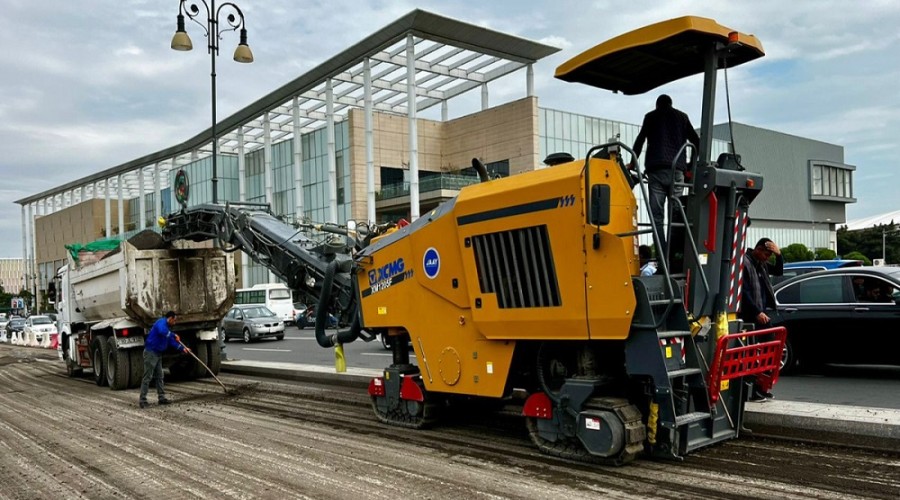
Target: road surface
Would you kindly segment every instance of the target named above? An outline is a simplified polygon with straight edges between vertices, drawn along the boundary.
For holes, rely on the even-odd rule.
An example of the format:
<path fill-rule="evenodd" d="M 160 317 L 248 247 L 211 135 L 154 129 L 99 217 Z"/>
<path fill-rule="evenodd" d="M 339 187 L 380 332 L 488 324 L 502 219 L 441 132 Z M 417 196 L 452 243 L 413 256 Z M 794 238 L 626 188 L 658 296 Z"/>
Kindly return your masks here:
<path fill-rule="evenodd" d="M 606 468 L 565 461 L 542 455 L 533 448 L 518 417 L 460 413 L 432 430 L 410 431 L 380 425 L 373 417 L 365 394 L 356 389 L 306 383 L 300 384 L 225 375 L 221 379 L 238 393 L 228 396 L 210 379 L 168 385 L 173 406 L 138 409 L 138 390 L 116 391 L 96 387 L 90 379 L 68 379 L 53 351 L 6 346 L 0 347 L 0 498 L 22 499 L 43 498 L 367 498 L 380 499 L 413 498 L 737 498 L 895 498 L 900 488 L 900 455 L 742 438 L 696 452 L 683 462 L 659 462 L 641 459 L 623 468 Z"/>

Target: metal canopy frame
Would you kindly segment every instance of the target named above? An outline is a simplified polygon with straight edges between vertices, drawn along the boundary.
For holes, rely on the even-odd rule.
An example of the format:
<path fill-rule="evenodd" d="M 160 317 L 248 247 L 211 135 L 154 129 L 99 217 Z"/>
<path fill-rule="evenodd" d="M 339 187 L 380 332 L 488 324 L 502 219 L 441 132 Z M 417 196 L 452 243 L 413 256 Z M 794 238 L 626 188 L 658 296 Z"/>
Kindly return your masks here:
<path fill-rule="evenodd" d="M 558 51 L 557 48 L 416 9 L 304 74 L 219 122 L 218 154 L 237 154 L 241 148 L 245 154 L 270 144 L 292 138 L 298 129 L 301 134 L 324 127 L 328 121 L 327 105 L 328 85 L 332 87 L 333 118 L 335 122 L 346 120 L 351 108 L 365 109 L 365 64 L 370 64 L 372 110 L 401 115 L 410 115 L 409 102 L 415 102 L 415 112 L 425 110 L 516 71 Z M 170 170 L 212 155 L 211 129 L 207 129 L 185 142 L 16 201 L 20 205 L 44 205 L 44 214 L 55 210 L 46 206 L 63 207 L 88 199 L 105 197 L 105 184 L 110 184 L 110 198 L 119 198 L 118 187 L 121 181 L 123 199 L 129 199 L 167 187 Z M 411 34 L 414 46 L 414 101 L 409 98 L 407 40 Z M 266 140 L 266 121 L 270 137 Z M 295 113 L 300 127 L 295 127 Z"/>

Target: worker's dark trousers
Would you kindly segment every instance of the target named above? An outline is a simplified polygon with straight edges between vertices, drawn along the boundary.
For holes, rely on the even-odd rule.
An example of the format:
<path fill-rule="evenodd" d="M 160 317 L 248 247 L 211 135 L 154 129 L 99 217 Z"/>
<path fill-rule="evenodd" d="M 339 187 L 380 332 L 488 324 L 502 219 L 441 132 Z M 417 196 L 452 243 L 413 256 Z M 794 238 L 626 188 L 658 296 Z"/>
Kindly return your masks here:
<path fill-rule="evenodd" d="M 673 180 L 673 173 L 670 169 L 664 168 L 662 169 L 648 169 L 647 174 L 648 180 L 649 202 L 652 221 L 660 237 L 661 248 L 657 248 L 659 258 L 666 253 L 666 248 L 667 244 L 666 237 L 667 236 L 664 223 L 666 210 L 666 203 L 670 188 L 673 182 L 684 182 L 684 173 L 679 170 L 675 170 Z"/>
<path fill-rule="evenodd" d="M 151 380 L 155 380 L 159 400 L 165 400 L 162 360 L 162 355 L 153 352 L 149 350 L 144 350 L 143 356 L 144 364 L 144 369 L 141 387 L 140 398 L 140 402 L 146 402 L 149 388 Z"/>

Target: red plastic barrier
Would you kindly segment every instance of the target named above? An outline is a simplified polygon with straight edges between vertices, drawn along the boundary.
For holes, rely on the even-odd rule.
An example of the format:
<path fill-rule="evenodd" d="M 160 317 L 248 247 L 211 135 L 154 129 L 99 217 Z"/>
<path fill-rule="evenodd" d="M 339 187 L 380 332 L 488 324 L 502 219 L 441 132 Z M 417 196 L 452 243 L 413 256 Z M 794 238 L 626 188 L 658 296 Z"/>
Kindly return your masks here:
<path fill-rule="evenodd" d="M 783 326 L 765 329 L 731 334 L 721 337 L 717 343 L 715 355 L 710 369 L 708 385 L 710 400 L 713 404 L 718 401 L 722 382 L 728 380 L 754 375 L 762 391 L 768 392 L 777 381 L 787 332 Z"/>

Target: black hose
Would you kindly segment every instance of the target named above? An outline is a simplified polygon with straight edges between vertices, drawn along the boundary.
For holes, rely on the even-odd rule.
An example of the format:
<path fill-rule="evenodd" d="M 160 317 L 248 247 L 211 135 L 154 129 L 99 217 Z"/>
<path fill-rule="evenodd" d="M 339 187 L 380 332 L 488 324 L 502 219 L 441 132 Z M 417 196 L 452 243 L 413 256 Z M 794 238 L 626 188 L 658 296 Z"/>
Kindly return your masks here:
<path fill-rule="evenodd" d="M 316 340 L 321 347 L 328 348 L 332 347 L 338 344 L 343 344 L 352 342 L 358 338 L 361 330 L 361 326 L 358 314 L 354 314 L 354 320 L 349 329 L 344 330 L 340 330 L 334 334 L 328 335 L 325 330 L 328 319 L 329 311 L 329 305 L 334 278 L 335 273 L 337 272 L 338 264 L 338 260 L 333 260 L 326 268 L 316 312 L 315 330 Z"/>
<path fill-rule="evenodd" d="M 487 170 L 483 163 L 477 158 L 472 158 L 472 166 L 477 172 L 480 178 L 480 182 L 486 182 L 490 180 Z"/>

